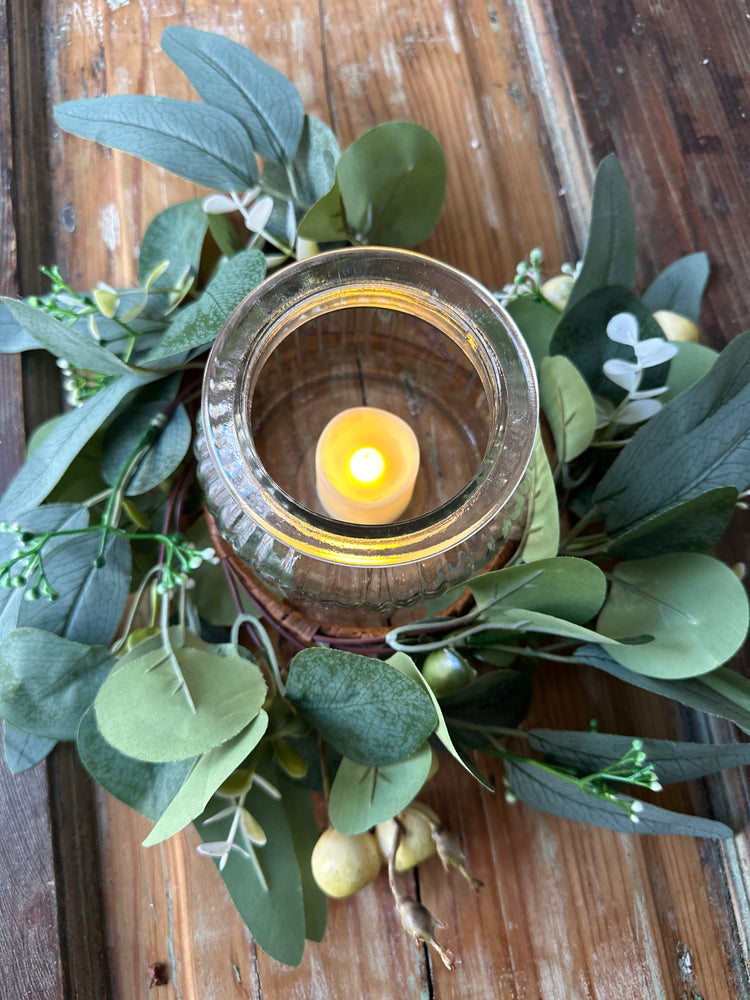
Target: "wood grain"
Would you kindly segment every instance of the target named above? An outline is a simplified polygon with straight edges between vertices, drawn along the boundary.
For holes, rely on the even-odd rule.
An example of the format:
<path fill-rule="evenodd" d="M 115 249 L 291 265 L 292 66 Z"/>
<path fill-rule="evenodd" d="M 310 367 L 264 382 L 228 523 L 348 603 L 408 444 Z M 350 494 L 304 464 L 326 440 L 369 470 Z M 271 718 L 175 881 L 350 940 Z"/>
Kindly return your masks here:
<path fill-rule="evenodd" d="M 172 22 L 221 31 L 250 47 L 295 81 L 309 111 L 332 123 L 343 146 L 378 121 L 409 117 L 432 128 L 445 146 L 450 185 L 444 217 L 423 249 L 498 287 L 511 278 L 517 261 L 536 243 L 543 247 L 551 270 L 582 249 L 594 168 L 604 152 L 617 151 L 630 182 L 639 230 L 641 288 L 679 254 L 705 248 L 714 263 L 703 333 L 717 347 L 738 333 L 750 307 L 746 99 L 749 24 L 738 4 L 707 8 L 698 0 L 638 0 L 602 5 L 590 0 L 417 0 L 408 6 L 394 0 L 302 0 L 251 7 L 236 0 L 89 0 L 84 4 L 45 0 L 46 113 L 56 101 L 94 94 L 154 92 L 188 98 L 190 87 L 157 47 L 162 28 Z M 749 998 L 750 849 L 746 832 L 727 844 L 618 835 L 550 817 L 484 792 L 449 761 L 422 796 L 464 837 L 473 871 L 487 883 L 479 897 L 432 859 L 418 873 L 422 899 L 447 926 L 438 936 L 463 959 L 451 974 L 399 932 L 383 877 L 352 901 L 333 903 L 326 941 L 308 946 L 301 968 L 291 970 L 256 951 L 209 860 L 197 857 L 192 831 L 148 851 L 139 847 L 149 824 L 102 793 L 97 793 L 98 854 L 87 855 L 94 900 L 66 931 L 95 942 L 98 885 L 103 895 L 105 959 L 98 970 L 100 994 L 83 991 L 92 966 L 66 969 L 65 996 L 212 1000 L 224 997 L 311 1000 L 327 996 L 618 1000 Z M 133 281 L 140 238 L 151 215 L 170 202 L 195 195 L 197 188 L 154 167 L 60 133 L 52 124 L 50 221 L 56 260 L 76 287 Z M 594 716 L 604 731 L 693 738 L 737 738 L 737 732 L 595 673 L 545 666 L 538 681 L 532 724 L 581 728 Z M 747 830 L 750 805 L 746 776 L 738 772 L 703 783 L 669 787 L 659 801 L 670 808 L 706 812 Z M 33 774 L 0 807 L 13 818 L 11 836 L 0 849 L 11 868 L 43 792 Z M 34 998 L 63 996 L 50 919 L 55 907 L 48 888 L 43 898 L 46 959 L 35 967 Z M 6 453 L 7 428 L 19 427 L 17 367 L 11 361 L 0 371 L 3 460 L 10 469 L 20 456 L 18 433 Z M 34 825 L 40 869 L 14 882 L 19 899 L 7 918 L 18 923 L 35 890 L 51 878 L 48 843 Z M 10 996 L 23 996 L 26 938 L 18 933 L 11 942 Z M 747 556 L 747 518 L 735 526 L 722 553 L 733 561 Z M 73 850 L 77 837 L 68 812 L 56 832 L 59 850 Z M 169 982 L 149 989 L 153 965 L 165 966 Z M 501 789 L 501 769 L 484 760 Z M 2 163 L 11 161 L 1 133 Z M 0 201 L 2 230 L 9 209 Z"/>

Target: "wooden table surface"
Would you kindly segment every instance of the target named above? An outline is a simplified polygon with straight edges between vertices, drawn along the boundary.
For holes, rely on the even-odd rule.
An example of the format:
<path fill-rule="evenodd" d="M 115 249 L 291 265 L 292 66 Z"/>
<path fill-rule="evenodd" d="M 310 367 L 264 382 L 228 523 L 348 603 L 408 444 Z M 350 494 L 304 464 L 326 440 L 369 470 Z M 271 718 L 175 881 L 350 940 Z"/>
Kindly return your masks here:
<path fill-rule="evenodd" d="M 294 80 L 308 111 L 331 123 L 344 147 L 367 127 L 388 119 L 411 118 L 433 129 L 447 151 L 448 193 L 442 220 L 423 249 L 498 288 L 533 245 L 543 246 L 550 273 L 582 252 L 594 166 L 611 150 L 619 155 L 629 182 L 638 223 L 640 288 L 677 256 L 703 248 L 714 265 L 702 324 L 706 342 L 722 347 L 750 318 L 749 66 L 750 16 L 739 0 L 263 0 L 5 0 L 0 6 L 0 117 L 2 293 L 29 294 L 42 290 L 38 264 L 56 262 L 75 287 L 133 282 L 139 240 L 150 217 L 163 206 L 196 193 L 193 187 L 149 165 L 60 133 L 50 115 L 55 102 L 83 96 L 150 92 L 190 98 L 188 85 L 158 48 L 162 28 L 177 23 L 221 32 L 249 46 Z M 255 949 L 209 860 L 197 856 L 192 832 L 145 851 L 146 821 L 91 787 L 66 746 L 24 776 L 0 775 L 0 995 L 6 1000 L 61 998 L 193 1000 L 353 998 L 512 998 L 518 1000 L 727 1000 L 750 997 L 747 932 L 750 925 L 750 796 L 742 772 L 664 791 L 661 805 L 723 818 L 743 833 L 728 842 L 618 835 L 538 813 L 481 790 L 448 764 L 424 796 L 466 839 L 472 868 L 487 884 L 479 898 L 442 872 L 434 858 L 419 870 L 419 889 L 426 904 L 447 926 L 440 936 L 463 960 L 451 974 L 399 932 L 384 878 L 352 900 L 331 904 L 328 936 L 321 945 L 309 945 L 300 969 L 287 969 Z M 604 731 L 701 739 L 742 738 L 732 727 L 685 712 L 591 671 L 573 672 L 554 666 L 543 671 L 532 715 L 535 724 L 583 729 L 594 716 Z M 0 476 L 5 484 L 22 459 L 24 434 L 59 406 L 58 373 L 43 358 L 0 356 Z M 747 529 L 737 523 L 722 553 L 732 561 L 747 556 Z M 149 988 L 151 964 L 164 963 L 170 983 Z"/>

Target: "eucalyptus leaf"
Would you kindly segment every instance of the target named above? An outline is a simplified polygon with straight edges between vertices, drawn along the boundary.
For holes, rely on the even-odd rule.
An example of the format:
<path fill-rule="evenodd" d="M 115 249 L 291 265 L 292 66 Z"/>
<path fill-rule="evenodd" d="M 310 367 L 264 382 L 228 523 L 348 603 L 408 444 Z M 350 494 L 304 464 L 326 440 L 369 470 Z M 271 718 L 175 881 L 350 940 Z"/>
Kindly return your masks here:
<path fill-rule="evenodd" d="M 659 274 L 642 297 L 643 304 L 652 312 L 666 310 L 680 314 L 698 324 L 700 317 L 702 298 L 709 275 L 710 267 L 707 255 L 701 251 L 683 257 L 675 261 Z"/>
<path fill-rule="evenodd" d="M 527 674 L 514 670 L 500 669 L 484 674 L 462 689 L 440 700 L 440 706 L 445 719 L 451 730 L 460 729 L 463 722 L 474 725 L 512 727 L 518 726 L 528 712 L 531 704 L 532 691 L 531 680 Z"/>
<path fill-rule="evenodd" d="M 574 655 L 577 660 L 601 670 L 621 680 L 699 711 L 706 712 L 733 722 L 745 732 L 750 734 L 750 680 L 724 666 L 702 676 L 677 680 L 657 678 L 634 672 L 621 665 L 599 646 L 591 644 L 578 647 Z"/>
<path fill-rule="evenodd" d="M 419 682 L 405 676 L 389 663 L 343 651 L 318 647 L 301 651 L 291 661 L 285 696 L 324 738 L 344 755 L 361 764 L 375 766 L 395 763 L 413 754 L 435 729 L 437 718 L 429 696 Z"/>
<path fill-rule="evenodd" d="M 664 833 L 723 839 L 733 837 L 733 831 L 725 824 L 703 818 L 676 813 L 644 802 L 636 824 L 617 802 L 601 799 L 583 791 L 571 781 L 531 763 L 505 761 L 506 777 L 513 792 L 526 804 L 549 813 L 624 833 L 641 833 L 645 834 Z M 620 796 L 621 801 L 628 803 L 636 801 L 629 797 Z"/>
<path fill-rule="evenodd" d="M 542 361 L 549 353 L 550 344 L 556 327 L 560 319 L 561 313 L 547 302 L 539 300 L 530 295 L 522 295 L 507 304 L 505 308 L 519 328 L 531 353 L 536 371 L 539 372 Z"/>
<path fill-rule="evenodd" d="M 590 446 L 596 431 L 596 410 L 593 397 L 585 381 L 573 363 L 563 354 L 544 358 L 541 364 L 539 388 L 540 392 L 540 402 L 553 434 L 557 455 L 560 462 L 568 463 L 581 454 Z"/>
<path fill-rule="evenodd" d="M 4 759 L 9 770 L 12 774 L 17 774 L 27 770 L 34 766 L 46 757 L 56 744 L 57 740 L 33 735 L 15 727 L 6 721 L 3 725 Z"/>
<path fill-rule="evenodd" d="M 403 652 L 398 651 L 387 661 L 405 676 L 421 686 L 431 700 L 437 719 L 435 735 L 456 760 L 474 777 L 489 790 L 494 791 L 492 784 L 481 772 L 461 749 L 455 745 L 447 725 L 440 705 L 432 690 L 410 657 Z"/>
<path fill-rule="evenodd" d="M 636 251 L 634 218 L 624 173 L 616 156 L 608 155 L 599 165 L 594 184 L 590 225 L 582 266 L 571 292 L 566 308 L 566 313 L 592 291 L 608 285 L 620 285 L 633 289 L 635 277 L 635 257 Z"/>
<path fill-rule="evenodd" d="M 612 570 L 610 591 L 597 622 L 597 631 L 610 638 L 623 639 L 635 635 L 648 634 L 654 637 L 651 643 L 631 645 L 625 643 L 609 649 L 615 659 L 630 670 L 658 677 L 679 679 L 709 672 L 727 661 L 744 642 L 748 626 L 748 600 L 741 582 L 726 565 L 709 556 L 696 553 L 675 553 L 641 560 L 620 562 Z"/>
<path fill-rule="evenodd" d="M 244 128 L 237 118 L 221 109 L 193 102 L 164 97 L 128 95 L 112 95 L 60 103 L 54 109 L 55 119 L 61 128 L 77 136 L 95 141 L 151 162 L 195 183 L 219 190 L 229 191 L 250 188 L 257 182 L 257 170 L 252 145 Z"/>
<path fill-rule="evenodd" d="M 219 249 L 227 258 L 231 258 L 243 249 L 243 243 L 226 215 L 212 213 L 207 215 L 209 230 L 214 241 Z"/>
<path fill-rule="evenodd" d="M 317 885 L 312 874 L 311 861 L 312 850 L 319 836 L 313 805 L 309 792 L 295 781 L 289 779 L 277 770 L 275 782 L 282 794 L 282 803 L 288 820 L 300 873 L 303 891 L 305 919 L 305 935 L 307 939 L 320 942 L 325 934 L 327 919 L 327 897 Z"/>
<path fill-rule="evenodd" d="M 625 390 L 617 385 L 604 374 L 603 366 L 606 361 L 614 359 L 635 361 L 634 350 L 629 344 L 613 341 L 606 334 L 607 324 L 618 313 L 631 313 L 638 322 L 640 341 L 654 338 L 665 339 L 664 332 L 652 315 L 628 288 L 616 286 L 595 289 L 566 311 L 556 328 L 550 344 L 550 354 L 564 355 L 573 363 L 585 380 L 594 395 L 603 397 L 616 405 L 625 397 Z M 645 369 L 639 389 L 650 389 L 664 386 L 668 373 L 668 362 Z"/>
<path fill-rule="evenodd" d="M 41 346 L 19 322 L 9 308 L 0 301 L 0 353 L 18 353 L 30 350 L 39 349 Z"/>
<path fill-rule="evenodd" d="M 162 32 L 161 45 L 164 51 L 186 76 L 204 102 L 214 109 L 231 109 L 232 116 L 241 122 L 258 155 L 285 164 L 293 159 L 301 137 L 304 118 L 302 100 L 291 82 L 245 47 L 222 35 L 201 31 L 185 26 L 169 26 Z"/>
<path fill-rule="evenodd" d="M 119 376 L 132 373 L 132 368 L 109 350 L 89 338 L 82 336 L 70 327 L 46 312 L 23 301 L 3 297 L 2 301 L 21 326 L 32 336 L 39 346 L 44 348 L 56 357 L 65 359 L 70 366 L 94 372 Z"/>
<path fill-rule="evenodd" d="M 666 403 L 691 387 L 710 371 L 719 355 L 719 352 L 705 345 L 688 342 L 676 343 L 677 351 L 670 363 L 669 372 L 666 383 L 668 391 L 659 397 L 661 403 Z"/>
<path fill-rule="evenodd" d="M 155 293 L 170 294 L 183 287 L 186 281 L 198 274 L 202 249 L 208 225 L 208 218 L 202 207 L 202 199 L 192 199 L 170 206 L 155 216 L 149 224 L 141 243 L 138 261 L 138 275 L 140 284 L 145 286 L 153 272 L 163 263 L 168 262 L 168 266 L 149 287 Z"/>
<path fill-rule="evenodd" d="M 504 631 L 558 636 L 580 641 L 618 642 L 601 634 L 562 618 L 537 611 L 496 606 L 492 606 L 483 611 L 481 623 L 465 633 L 467 638 L 484 632 L 490 634 Z"/>
<path fill-rule="evenodd" d="M 520 554 L 524 562 L 529 563 L 554 557 L 559 549 L 560 534 L 559 515 L 556 488 L 546 452 L 539 433 L 537 433 L 532 454 L 530 468 L 532 473 L 533 493 L 530 499 L 530 508 Z"/>
<path fill-rule="evenodd" d="M 344 241 L 349 239 L 349 230 L 344 206 L 337 180 L 328 192 L 312 205 L 298 226 L 298 235 L 304 238 L 322 243 Z"/>
<path fill-rule="evenodd" d="M 601 607 L 606 591 L 606 580 L 601 570 L 588 560 L 569 557 L 554 557 L 519 566 L 504 568 L 475 577 L 467 582 L 484 617 L 495 610 L 520 609 L 539 611 L 575 623 L 582 624 L 591 619 Z"/>
<path fill-rule="evenodd" d="M 606 529 L 612 537 L 661 512 L 714 489 L 731 486 L 742 492 L 750 481 L 750 331 L 733 340 L 722 352 L 709 372 L 698 382 L 669 403 L 643 426 L 618 456 L 597 487 L 593 499 L 606 518 Z"/>
<path fill-rule="evenodd" d="M 76 456 L 132 391 L 161 376 L 153 374 L 148 376 L 128 375 L 103 389 L 81 406 L 66 414 L 64 420 L 60 421 L 38 449 L 21 468 L 0 502 L 0 519 L 13 521 L 23 511 L 39 505 L 59 482 Z"/>
<path fill-rule="evenodd" d="M 336 165 L 340 156 L 338 141 L 330 128 L 317 118 L 306 115 L 297 152 L 290 166 L 296 185 L 296 196 L 292 190 L 287 172 L 279 163 L 266 162 L 261 179 L 262 189 L 276 198 L 298 201 L 307 209 L 329 192 L 335 181 Z"/>
<path fill-rule="evenodd" d="M 638 737 L 648 763 L 652 764 L 661 785 L 689 780 L 715 773 L 725 768 L 750 764 L 750 744 L 707 744 L 644 738 Z M 527 734 L 532 747 L 557 764 L 571 767 L 583 774 L 595 773 L 617 762 L 631 749 L 634 738 L 597 732 L 581 732 L 545 729 L 532 729 Z"/>
<path fill-rule="evenodd" d="M 178 375 L 145 388 L 123 414 L 110 425 L 103 441 L 101 470 L 104 480 L 111 485 L 115 483 L 137 446 L 144 441 L 144 435 L 150 433 L 151 441 L 148 450 L 133 470 L 125 488 L 125 496 L 137 496 L 153 489 L 170 476 L 180 464 L 190 448 L 193 427 L 184 406 L 177 405 L 168 417 L 165 412 L 171 405 L 180 383 Z"/>
<path fill-rule="evenodd" d="M 100 690 L 95 703 L 97 723 L 102 736 L 119 751 L 140 760 L 163 762 L 179 760 L 205 753 L 239 733 L 256 717 L 265 699 L 266 686 L 259 668 L 231 647 L 213 653 L 200 648 L 181 646 L 174 649 L 171 657 L 165 648 L 156 649 L 120 666 L 107 680 Z M 194 705 L 192 709 L 181 686 L 182 677 Z M 175 660 L 181 675 L 174 668 Z"/>
<path fill-rule="evenodd" d="M 446 179 L 444 154 L 439 142 L 429 130 L 411 121 L 381 123 L 363 134 L 343 152 L 337 166 L 336 175 L 345 211 L 349 234 L 359 243 L 400 247 L 413 247 L 424 241 L 437 223 L 444 200 Z"/>
<path fill-rule="evenodd" d="M 141 761 L 125 755 L 114 749 L 99 733 L 94 710 L 92 706 L 84 713 L 77 730 L 77 748 L 83 766 L 99 785 L 116 798 L 154 822 L 163 813 L 182 785 L 193 764 L 191 759 L 160 764 Z"/>
<path fill-rule="evenodd" d="M 728 526 L 737 504 L 738 492 L 734 486 L 714 489 L 661 512 L 641 522 L 636 526 L 615 536 L 607 549 L 608 553 L 633 559 L 664 554 L 670 552 L 689 551 L 708 552 L 718 541 Z"/>
<path fill-rule="evenodd" d="M 301 876 L 295 853 L 295 847 L 283 803 L 273 799 L 253 785 L 245 803 L 249 812 L 270 835 L 267 844 L 255 852 L 264 875 L 265 885 L 261 880 L 252 861 L 232 850 L 221 874 L 237 910 L 259 946 L 276 960 L 291 966 L 297 966 L 302 959 L 305 937 L 305 903 Z M 226 806 L 226 800 L 213 799 L 203 816 L 196 822 L 197 830 L 204 841 L 217 842 L 227 837 L 231 823 L 231 816 L 210 824 L 205 821 Z M 262 776 L 273 783 L 276 775 L 272 768 L 263 766 L 257 769 Z"/>
<path fill-rule="evenodd" d="M 105 646 L 88 646 L 35 628 L 19 628 L 9 633 L 0 643 L 0 715 L 13 726 L 39 737 L 68 740 L 75 738 L 78 723 L 113 665 L 114 659 Z"/>
<path fill-rule="evenodd" d="M 395 764 L 371 767 L 357 763 L 344 757 L 339 767 L 331 789 L 329 803 L 329 814 L 331 822 L 338 831 L 345 834 L 358 834 L 366 831 L 380 822 L 391 818 L 403 810 L 418 793 L 424 784 L 430 769 L 432 754 L 429 744 L 424 744 L 414 755 Z"/>
<path fill-rule="evenodd" d="M 265 258 L 258 249 L 245 249 L 222 263 L 212 277 L 198 301 L 181 309 L 159 342 L 149 354 L 149 360 L 161 359 L 210 344 L 216 337 L 235 307 L 265 276 Z"/>
<path fill-rule="evenodd" d="M 255 748 L 267 729 L 268 719 L 266 712 L 261 709 L 249 726 L 225 742 L 200 755 L 195 761 L 185 780 L 144 841 L 143 846 L 152 846 L 176 834 L 204 811 L 210 799 L 221 785 Z"/>

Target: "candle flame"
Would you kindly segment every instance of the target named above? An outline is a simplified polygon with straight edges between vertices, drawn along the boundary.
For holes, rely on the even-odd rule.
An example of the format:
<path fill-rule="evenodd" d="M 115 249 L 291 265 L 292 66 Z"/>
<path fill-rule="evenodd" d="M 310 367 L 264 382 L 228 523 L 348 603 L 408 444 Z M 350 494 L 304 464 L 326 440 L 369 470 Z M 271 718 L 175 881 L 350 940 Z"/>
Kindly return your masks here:
<path fill-rule="evenodd" d="M 356 450 L 349 460 L 349 470 L 353 478 L 361 483 L 375 483 L 383 473 L 385 466 L 384 458 L 379 451 L 370 447 L 366 447 Z"/>

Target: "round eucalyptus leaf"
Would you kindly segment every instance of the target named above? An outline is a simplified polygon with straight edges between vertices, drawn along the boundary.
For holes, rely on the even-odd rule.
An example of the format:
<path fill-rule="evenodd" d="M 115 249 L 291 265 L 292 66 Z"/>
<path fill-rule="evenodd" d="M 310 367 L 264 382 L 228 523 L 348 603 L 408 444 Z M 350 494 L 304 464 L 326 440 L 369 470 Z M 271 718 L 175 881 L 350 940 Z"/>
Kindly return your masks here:
<path fill-rule="evenodd" d="M 531 465 L 533 473 L 534 491 L 531 497 L 530 510 L 521 555 L 526 563 L 554 557 L 558 552 L 560 537 L 560 528 L 556 489 L 551 469 L 539 434 L 537 434 L 532 454 Z"/>
<path fill-rule="evenodd" d="M 606 649 L 617 662 L 633 671 L 649 676 L 673 679 L 697 676 L 713 670 L 728 660 L 742 646 L 748 627 L 748 600 L 741 582 L 727 566 L 712 557 L 696 553 L 674 553 L 641 560 L 620 562 L 613 570 L 610 592 L 598 618 L 597 629 L 601 634 L 618 640 L 647 635 L 653 636 L 653 642 L 611 645 Z"/>
<path fill-rule="evenodd" d="M 584 452 L 592 442 L 596 429 L 596 409 L 593 397 L 584 379 L 574 364 L 567 358 L 561 355 L 543 358 L 540 368 L 540 402 L 553 434 L 559 462 L 569 462 Z"/>

